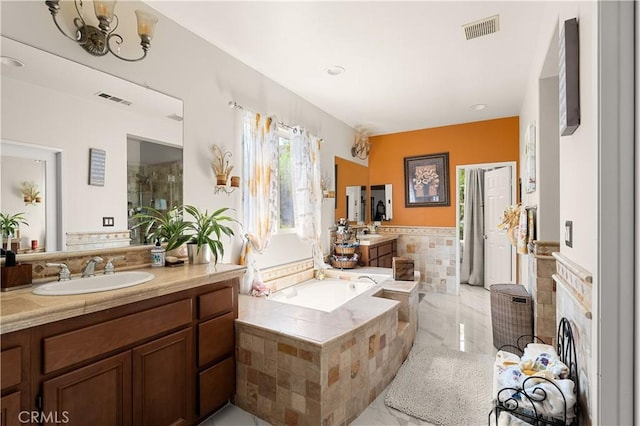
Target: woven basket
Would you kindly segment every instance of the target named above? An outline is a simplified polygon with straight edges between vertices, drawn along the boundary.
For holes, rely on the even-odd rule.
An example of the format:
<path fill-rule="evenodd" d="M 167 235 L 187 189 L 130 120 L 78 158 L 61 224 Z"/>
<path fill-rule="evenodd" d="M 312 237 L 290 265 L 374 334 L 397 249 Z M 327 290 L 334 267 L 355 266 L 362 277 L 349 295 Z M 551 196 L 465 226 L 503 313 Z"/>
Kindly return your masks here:
<path fill-rule="evenodd" d="M 345 255 L 351 255 L 355 253 L 357 248 L 356 246 L 348 246 L 337 244 L 335 244 L 335 252 L 336 254 Z"/>
<path fill-rule="evenodd" d="M 340 233 L 336 233 L 336 240 L 337 242 L 350 241 L 352 238 L 352 232 L 350 231 L 345 231 L 347 232 Z"/>
<path fill-rule="evenodd" d="M 351 269 L 356 267 L 358 262 L 358 260 L 357 259 L 343 258 L 335 258 L 335 257 L 331 259 L 331 264 L 334 268 L 347 269 Z"/>
<path fill-rule="evenodd" d="M 517 346 L 519 336 L 529 335 L 533 335 L 533 309 L 531 297 L 524 286 L 517 284 L 495 284 L 490 286 L 491 313 L 493 330 L 493 345 L 497 349 L 504 345 L 510 345 Z M 521 355 L 515 348 L 505 348 L 505 350 Z M 520 344 L 525 344 L 533 340 L 522 339 Z"/>

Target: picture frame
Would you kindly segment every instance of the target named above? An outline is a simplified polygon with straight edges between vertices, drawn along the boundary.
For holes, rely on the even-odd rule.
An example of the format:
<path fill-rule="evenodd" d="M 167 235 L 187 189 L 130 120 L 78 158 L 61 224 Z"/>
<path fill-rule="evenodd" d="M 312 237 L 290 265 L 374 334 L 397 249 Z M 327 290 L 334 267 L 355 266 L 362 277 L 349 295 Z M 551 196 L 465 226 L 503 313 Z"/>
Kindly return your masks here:
<path fill-rule="evenodd" d="M 449 165 L 449 152 L 407 157 L 404 158 L 405 198 L 405 207 L 427 207 L 450 206 Z"/>
<path fill-rule="evenodd" d="M 106 152 L 105 150 L 93 148 L 90 148 L 89 153 L 89 177 L 88 184 L 94 186 L 104 186 L 105 182 L 105 174 Z"/>

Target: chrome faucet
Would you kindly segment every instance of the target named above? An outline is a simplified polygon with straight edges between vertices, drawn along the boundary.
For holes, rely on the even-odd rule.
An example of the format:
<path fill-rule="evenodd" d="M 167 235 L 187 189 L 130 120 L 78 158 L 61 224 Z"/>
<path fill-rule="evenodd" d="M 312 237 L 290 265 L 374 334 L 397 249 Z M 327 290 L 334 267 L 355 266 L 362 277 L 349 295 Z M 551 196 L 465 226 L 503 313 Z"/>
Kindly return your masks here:
<path fill-rule="evenodd" d="M 95 264 L 103 262 L 103 258 L 96 256 L 92 258 L 91 258 L 82 270 L 81 273 L 81 277 L 90 277 L 95 276 Z"/>
<path fill-rule="evenodd" d="M 46 268 L 47 267 L 58 267 L 59 269 L 58 277 L 58 281 L 67 281 L 71 279 L 71 275 L 67 265 L 64 263 L 45 263 Z"/>
<path fill-rule="evenodd" d="M 122 260 L 126 257 L 122 255 L 123 256 L 119 256 L 113 257 L 108 259 L 104 269 L 104 274 L 107 275 L 114 274 L 115 272 L 115 267 L 112 263 L 118 260 Z"/>
<path fill-rule="evenodd" d="M 377 283 L 373 278 L 369 276 L 366 276 L 362 275 L 364 276 L 359 276 L 358 279 L 360 279 L 365 278 L 371 280 L 374 284 L 378 284 Z"/>

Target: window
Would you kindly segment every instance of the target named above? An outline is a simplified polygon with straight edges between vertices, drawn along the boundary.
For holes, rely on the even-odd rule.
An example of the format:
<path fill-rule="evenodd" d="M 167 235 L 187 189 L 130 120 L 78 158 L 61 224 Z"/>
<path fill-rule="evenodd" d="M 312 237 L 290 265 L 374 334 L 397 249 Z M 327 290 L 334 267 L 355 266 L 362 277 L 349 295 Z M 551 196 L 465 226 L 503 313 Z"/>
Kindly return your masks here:
<path fill-rule="evenodd" d="M 279 214 L 279 221 L 278 232 L 291 232 L 295 230 L 295 221 L 293 199 L 293 179 L 292 172 L 290 139 L 289 132 L 283 129 L 279 129 L 279 137 L 278 135 L 279 147 L 278 178 L 279 192 L 278 206 Z"/>

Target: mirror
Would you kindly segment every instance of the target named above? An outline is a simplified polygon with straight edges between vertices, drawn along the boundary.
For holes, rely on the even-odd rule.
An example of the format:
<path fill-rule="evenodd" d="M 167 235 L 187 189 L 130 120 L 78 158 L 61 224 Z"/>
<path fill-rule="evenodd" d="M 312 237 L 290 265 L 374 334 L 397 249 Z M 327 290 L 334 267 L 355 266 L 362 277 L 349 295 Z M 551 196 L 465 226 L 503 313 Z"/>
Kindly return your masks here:
<path fill-rule="evenodd" d="M 336 193 L 336 204 L 335 219 L 336 223 L 340 218 L 348 218 L 347 211 L 347 188 L 352 186 L 350 199 L 354 204 L 357 200 L 360 205 L 349 207 L 350 216 L 349 221 L 366 223 L 368 219 L 365 214 L 368 211 L 367 204 L 366 188 L 368 187 L 368 167 L 336 156 L 334 160 L 335 174 L 334 178 Z"/>
<path fill-rule="evenodd" d="M 144 207 L 151 207 L 164 213 L 172 208 L 182 204 L 183 194 L 183 164 L 182 149 L 149 142 L 132 137 L 128 139 L 127 148 L 127 196 L 128 228 L 131 233 L 131 244 L 151 244 L 155 241 L 148 241 L 140 228 L 135 226 L 141 222 L 134 215 L 142 211 Z"/>
<path fill-rule="evenodd" d="M 385 184 L 383 185 L 372 185 L 370 188 L 370 216 L 373 221 L 389 221 L 393 218 L 392 199 L 392 184 Z"/>
<path fill-rule="evenodd" d="M 366 217 L 366 186 L 346 186 L 346 214 L 348 222 L 355 222 L 358 224 L 364 224 Z"/>
<path fill-rule="evenodd" d="M 2 117 L 1 138 L 27 146 L 47 149 L 57 153 L 60 166 L 53 183 L 46 177 L 44 185 L 47 194 L 56 187 L 55 180 L 59 180 L 57 206 L 58 219 L 48 213 L 45 217 L 46 251 L 115 247 L 129 244 L 128 225 L 127 156 L 128 140 L 132 138 L 181 149 L 183 142 L 182 120 L 183 108 L 181 100 L 9 39 L 2 36 L 0 40 L 3 57 L 15 58 L 25 65 L 20 67 L 3 64 L 1 69 Z M 89 185 L 90 149 L 105 151 L 104 182 L 100 185 Z M 60 236 L 55 244 L 50 244 L 49 233 Z M 173 183 L 173 189 L 180 185 L 182 181 Z M 45 208 L 50 204 L 47 198 Z"/>

